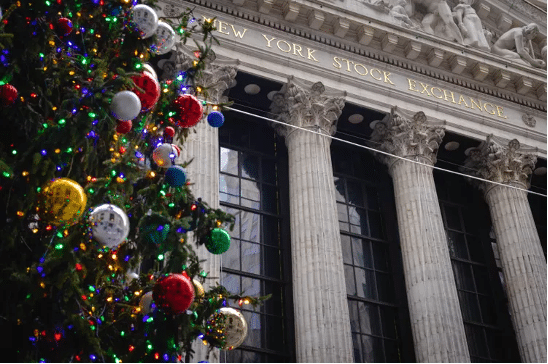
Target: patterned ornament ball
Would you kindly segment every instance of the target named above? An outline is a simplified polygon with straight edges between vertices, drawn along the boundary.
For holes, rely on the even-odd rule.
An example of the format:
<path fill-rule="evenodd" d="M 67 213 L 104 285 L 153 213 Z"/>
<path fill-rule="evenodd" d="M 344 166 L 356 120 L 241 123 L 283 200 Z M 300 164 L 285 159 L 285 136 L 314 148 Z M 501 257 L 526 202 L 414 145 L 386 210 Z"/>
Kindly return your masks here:
<path fill-rule="evenodd" d="M 57 23 L 57 27 L 60 33 L 65 36 L 69 35 L 72 31 L 73 27 L 73 24 L 71 20 L 65 17 L 63 17 L 59 19 Z"/>
<path fill-rule="evenodd" d="M 18 93 L 17 89 L 13 86 L 9 84 L 5 84 L 0 86 L 0 99 L 3 105 L 7 106 L 13 104 L 15 100 L 17 97 Z"/>
<path fill-rule="evenodd" d="M 194 288 L 191 280 L 186 273 L 181 274 L 169 274 L 171 275 L 161 277 L 156 283 L 153 289 L 153 298 L 158 307 L 172 313 L 177 314 L 184 312 L 189 308 L 194 299 Z"/>
<path fill-rule="evenodd" d="M 165 174 L 165 182 L 169 184 L 172 187 L 181 187 L 185 184 L 186 180 L 186 172 L 185 170 L 182 166 L 176 165 L 169 168 L 168 169 Z"/>
<path fill-rule="evenodd" d="M 115 94 L 111 101 L 110 108 L 112 114 L 116 119 L 126 121 L 135 119 L 139 114 L 141 110 L 141 103 L 139 97 L 135 93 L 131 91 L 125 90 L 126 91 L 121 91 Z"/>
<path fill-rule="evenodd" d="M 116 131 L 117 133 L 121 134 L 125 134 L 131 131 L 132 127 L 132 121 L 130 120 L 119 120 L 117 124 Z"/>
<path fill-rule="evenodd" d="M 244 341 L 247 335 L 248 327 L 246 320 L 240 311 L 227 307 L 223 307 L 216 311 L 207 321 L 207 326 L 209 334 L 226 343 L 220 348 L 223 350 L 231 350 L 240 346 Z"/>
<path fill-rule="evenodd" d="M 200 120 L 203 114 L 203 109 L 202 105 L 198 99 L 192 95 L 185 94 L 177 97 L 173 103 L 172 106 L 175 115 L 169 118 L 168 120 L 183 128 L 189 128 L 195 126 Z"/>
<path fill-rule="evenodd" d="M 156 54 L 161 55 L 171 51 L 176 41 L 176 36 L 175 32 L 170 25 L 162 21 L 158 21 L 156 31 L 155 30 L 156 38 L 156 42 L 151 46 L 151 50 Z"/>
<path fill-rule="evenodd" d="M 207 119 L 208 122 L 210 126 L 217 128 L 222 126 L 224 122 L 224 115 L 220 112 L 216 111 L 212 111 L 214 112 L 209 113 Z"/>
<path fill-rule="evenodd" d="M 159 167 L 166 168 L 172 167 L 174 164 L 174 160 L 179 157 L 180 153 L 180 148 L 174 144 L 166 143 L 162 143 L 157 146 L 153 151 L 153 160 Z"/>
<path fill-rule="evenodd" d="M 169 126 L 165 128 L 164 133 L 167 137 L 173 138 L 175 134 L 175 129 L 173 127 Z"/>
<path fill-rule="evenodd" d="M 205 242 L 205 246 L 208 251 L 213 254 L 221 254 L 225 252 L 229 249 L 230 245 L 230 236 L 228 232 L 220 228 L 214 228 L 207 237 Z"/>
<path fill-rule="evenodd" d="M 61 225 L 65 224 L 72 225 L 78 222 L 80 218 L 84 213 L 87 201 L 87 197 L 83 189 L 76 181 L 66 178 L 58 178 L 47 184 L 42 190 L 39 201 L 38 210 L 40 217 L 45 221 L 54 225 Z"/>
<path fill-rule="evenodd" d="M 136 88 L 132 91 L 138 96 L 141 103 L 141 111 L 145 112 L 151 109 L 158 101 L 160 97 L 160 85 L 157 79 L 155 79 L 153 75 L 148 72 L 144 72 L 137 76 L 132 76 L 132 78 L 137 87 L 138 87 L 144 91 L 141 91 Z"/>
<path fill-rule="evenodd" d="M 205 295 L 205 291 L 202 285 L 198 280 L 194 279 L 192 279 L 192 282 L 194 286 L 195 292 L 195 297 L 196 299 L 200 299 Z"/>
<path fill-rule="evenodd" d="M 134 24 L 136 28 L 140 33 L 141 37 L 144 39 L 148 38 L 155 34 L 158 24 L 158 16 L 156 12 L 150 6 L 142 4 L 138 4 L 133 7 L 131 11 L 131 19 Z"/>
<path fill-rule="evenodd" d="M 144 314 L 148 314 L 153 311 L 154 307 L 155 309 L 155 305 L 153 302 L 153 292 L 151 291 L 146 293 L 140 298 L 139 304 L 140 312 Z"/>
<path fill-rule="evenodd" d="M 130 226 L 128 216 L 122 209 L 115 205 L 109 204 L 103 204 L 94 208 L 90 214 L 89 221 L 92 228 L 92 234 L 94 239 L 101 244 L 110 248 L 115 248 L 125 240 L 129 234 Z"/>

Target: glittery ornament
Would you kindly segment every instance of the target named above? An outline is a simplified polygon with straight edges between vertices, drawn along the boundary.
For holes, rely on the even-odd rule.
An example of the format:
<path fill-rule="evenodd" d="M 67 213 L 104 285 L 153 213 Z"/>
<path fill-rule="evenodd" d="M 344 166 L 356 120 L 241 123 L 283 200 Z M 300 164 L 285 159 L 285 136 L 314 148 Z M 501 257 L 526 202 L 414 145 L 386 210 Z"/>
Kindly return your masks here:
<path fill-rule="evenodd" d="M 132 121 L 130 120 L 119 120 L 117 124 L 116 131 L 117 133 L 124 134 L 128 133 L 132 128 Z"/>
<path fill-rule="evenodd" d="M 197 280 L 196 279 L 192 279 L 192 282 L 194 286 L 195 290 L 195 298 L 198 299 L 202 298 L 204 296 L 205 292 L 205 291 L 201 283 Z"/>
<path fill-rule="evenodd" d="M 141 103 L 139 97 L 135 93 L 131 91 L 125 90 L 126 91 L 121 91 L 115 94 L 111 101 L 110 108 L 113 115 L 116 119 L 121 120 L 132 120 L 136 118 L 139 114 L 141 110 Z"/>
<path fill-rule="evenodd" d="M 186 173 L 185 169 L 181 166 L 176 165 L 171 167 L 166 171 L 165 176 L 165 182 L 169 184 L 170 186 L 175 187 L 180 187 L 184 185 L 186 181 Z"/>
<path fill-rule="evenodd" d="M 181 127 L 188 128 L 195 126 L 200 120 L 202 116 L 203 112 L 203 108 L 201 102 L 192 95 L 187 94 L 178 96 L 172 105 L 172 109 L 176 114 L 168 119 L 170 121 Z"/>
<path fill-rule="evenodd" d="M 137 76 L 132 76 L 132 78 L 137 87 L 143 90 L 143 93 L 136 88 L 133 90 L 139 98 L 141 103 L 141 113 L 150 110 L 158 101 L 160 97 L 160 85 L 157 79 L 153 75 L 148 72 L 144 72 Z"/>
<path fill-rule="evenodd" d="M 59 31 L 62 35 L 66 36 L 72 32 L 73 26 L 72 21 L 65 17 L 63 17 L 58 20 L 57 27 Z"/>
<path fill-rule="evenodd" d="M 17 97 L 18 93 L 17 89 L 13 86 L 9 84 L 5 84 L 0 86 L 0 101 L 1 99 L 3 105 L 7 106 L 13 103 Z"/>
<path fill-rule="evenodd" d="M 224 307 L 218 310 L 208 319 L 207 323 L 208 333 L 219 340 L 223 340 L 225 344 L 220 348 L 224 350 L 231 350 L 240 346 L 244 341 L 247 335 L 248 327 L 247 323 L 241 312 L 232 308 Z"/>
<path fill-rule="evenodd" d="M 110 248 L 115 248 L 127 238 L 130 228 L 129 220 L 127 214 L 117 206 L 110 204 L 96 206 L 90 214 L 89 221 L 92 227 L 92 232 L 93 238 L 101 244 Z"/>
<path fill-rule="evenodd" d="M 208 251 L 213 254 L 221 254 L 225 252 L 229 249 L 230 245 L 230 235 L 224 230 L 220 228 L 214 228 L 207 237 L 205 242 L 205 246 Z"/>
<path fill-rule="evenodd" d="M 87 201 L 87 197 L 82 187 L 76 182 L 67 178 L 60 178 L 52 181 L 43 188 L 40 197 L 38 207 L 38 213 L 43 220 L 54 225 L 58 225 L 67 224 L 72 225 L 77 223 L 85 210 Z"/>
<path fill-rule="evenodd" d="M 220 112 L 216 111 L 212 111 L 214 112 L 209 113 L 207 119 L 208 122 L 210 126 L 218 128 L 219 127 L 223 125 L 224 121 L 224 115 Z"/>
<path fill-rule="evenodd" d="M 158 307 L 169 312 L 176 314 L 182 313 L 188 309 L 194 299 L 194 288 L 190 279 L 187 274 L 169 274 L 171 275 L 161 277 L 156 283 L 153 289 L 153 298 Z"/>
<path fill-rule="evenodd" d="M 172 127 L 169 126 L 165 128 L 164 133 L 167 137 L 169 137 L 173 138 L 175 134 L 175 129 Z"/>

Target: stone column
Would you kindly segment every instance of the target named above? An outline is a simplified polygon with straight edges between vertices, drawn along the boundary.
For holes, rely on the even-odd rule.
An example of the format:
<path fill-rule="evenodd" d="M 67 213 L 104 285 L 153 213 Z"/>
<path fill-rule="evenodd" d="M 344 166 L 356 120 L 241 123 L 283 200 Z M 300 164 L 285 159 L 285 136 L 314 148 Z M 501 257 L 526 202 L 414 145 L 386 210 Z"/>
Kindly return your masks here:
<path fill-rule="evenodd" d="M 390 115 L 375 123 L 371 140 L 377 143 L 377 149 L 409 160 L 378 154 L 381 161 L 387 165 L 393 181 L 405 280 L 417 362 L 470 362 L 469 352 L 449 253 L 448 246 L 431 167 L 436 161 L 437 151 L 445 132 L 442 127 L 428 125 L 424 113 L 420 112 L 408 118 L 394 106 Z M 424 163 L 422 165 L 410 161 Z"/>
<path fill-rule="evenodd" d="M 504 184 L 503 185 L 474 181 L 483 191 L 490 210 L 492 222 L 499 250 L 512 321 L 516 335 L 521 358 L 523 362 L 547 362 L 547 268 L 539 238 L 525 190 L 529 188 L 529 179 L 537 159 L 533 150 L 520 149 L 520 143 L 515 139 L 508 143 L 490 136 L 476 148 L 470 151 L 465 165 L 470 174 L 492 181 Z"/>
<path fill-rule="evenodd" d="M 179 162 L 186 162 L 194 159 L 186 168 L 188 179 L 192 183 L 191 190 L 196 198 L 202 198 L 212 208 L 219 208 L 219 146 L 218 129 L 210 126 L 204 118 L 191 131 L 181 147 L 181 154 Z M 214 103 L 227 102 L 226 97 L 222 96 L 225 90 L 231 87 L 238 70 L 234 65 L 224 65 L 216 63 L 208 65 L 196 82 L 207 90 L 207 100 Z M 202 264 L 203 270 L 208 273 L 204 286 L 205 291 L 220 282 L 221 270 L 221 256 L 209 253 L 203 245 L 198 248 L 192 245 L 200 259 L 207 259 Z M 206 360 L 207 348 L 199 339 L 193 346 L 195 352 L 193 360 L 195 362 Z M 215 349 L 208 359 L 209 362 L 219 362 L 219 351 Z M 188 233 L 188 243 L 194 244 L 194 237 Z M 189 65 L 184 63 L 178 67 L 186 70 Z M 211 106 L 207 106 L 203 113 L 211 111 Z M 186 61 L 190 58 L 182 58 Z"/>
<path fill-rule="evenodd" d="M 336 122 L 344 106 L 344 98 L 326 94 L 324 85 L 319 82 L 310 87 L 292 78 L 281 91 L 274 96 L 271 109 L 280 121 L 307 129 L 299 130 L 289 126 L 274 125 L 278 132 L 285 137 L 288 150 L 289 170 L 291 245 L 296 338 L 297 362 L 353 362 L 353 352 L 339 227 L 338 221 L 330 151 L 330 135 L 334 134 Z"/>

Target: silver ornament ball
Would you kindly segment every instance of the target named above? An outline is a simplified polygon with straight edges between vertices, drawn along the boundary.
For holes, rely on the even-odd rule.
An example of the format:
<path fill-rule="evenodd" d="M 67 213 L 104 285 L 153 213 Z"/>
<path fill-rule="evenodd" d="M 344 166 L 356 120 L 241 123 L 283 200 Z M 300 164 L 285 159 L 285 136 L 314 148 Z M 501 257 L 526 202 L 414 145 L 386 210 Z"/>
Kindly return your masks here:
<path fill-rule="evenodd" d="M 109 204 L 103 204 L 94 208 L 90 214 L 89 221 L 92 226 L 92 232 L 93 238 L 101 244 L 110 248 L 115 248 L 125 240 L 129 234 L 130 226 L 128 217 L 124 211 L 115 205 Z"/>

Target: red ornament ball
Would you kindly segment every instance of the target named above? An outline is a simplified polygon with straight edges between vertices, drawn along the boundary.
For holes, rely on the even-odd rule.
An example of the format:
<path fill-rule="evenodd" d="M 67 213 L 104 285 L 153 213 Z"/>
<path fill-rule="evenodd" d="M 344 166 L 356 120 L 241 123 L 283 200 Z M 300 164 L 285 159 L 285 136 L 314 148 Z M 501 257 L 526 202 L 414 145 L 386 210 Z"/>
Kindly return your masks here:
<path fill-rule="evenodd" d="M 203 112 L 203 108 L 201 102 L 195 97 L 192 95 L 187 94 L 178 96 L 174 102 L 173 101 L 172 108 L 174 109 L 175 115 L 167 119 L 181 127 L 185 128 L 189 128 L 195 126 L 200 120 L 202 116 Z"/>
<path fill-rule="evenodd" d="M 191 280 L 186 273 L 181 274 L 169 274 L 171 275 L 161 277 L 156 283 L 153 289 L 153 297 L 154 301 L 159 307 L 172 313 L 177 314 L 184 312 L 189 308 L 194 299 L 194 288 Z"/>
<path fill-rule="evenodd" d="M 9 105 L 13 103 L 17 97 L 18 92 L 16 88 L 13 86 L 9 84 L 5 84 L 1 86 L 0 87 L 0 98 L 2 102 L 2 104 L 7 105 Z"/>
<path fill-rule="evenodd" d="M 132 130 L 132 121 L 130 120 L 124 120 L 126 121 L 119 120 L 116 128 L 116 132 L 121 134 L 125 134 Z"/>
<path fill-rule="evenodd" d="M 61 34 L 65 36 L 71 33 L 72 29 L 73 29 L 73 25 L 70 19 L 66 18 L 67 17 L 63 17 L 58 20 L 58 28 Z"/>
<path fill-rule="evenodd" d="M 173 138 L 175 134 L 175 129 L 173 127 L 169 126 L 165 128 L 164 133 L 167 137 Z"/>
<path fill-rule="evenodd" d="M 158 101 L 160 97 L 160 85 L 158 81 L 154 77 L 151 73 L 147 72 L 143 72 L 138 76 L 132 76 L 133 81 L 138 87 L 145 92 L 142 92 L 136 88 L 132 91 L 137 94 L 141 102 L 141 111 L 144 112 L 150 110 Z"/>

